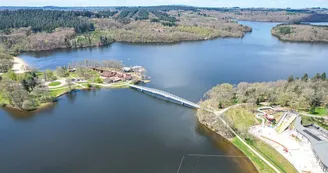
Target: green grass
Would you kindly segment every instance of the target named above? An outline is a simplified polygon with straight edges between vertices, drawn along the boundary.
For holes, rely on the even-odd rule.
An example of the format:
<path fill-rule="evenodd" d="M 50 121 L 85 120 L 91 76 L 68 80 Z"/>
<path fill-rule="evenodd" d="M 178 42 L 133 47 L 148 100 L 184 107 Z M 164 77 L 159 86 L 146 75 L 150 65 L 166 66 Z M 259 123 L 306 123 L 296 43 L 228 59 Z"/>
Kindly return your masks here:
<path fill-rule="evenodd" d="M 328 121 L 327 121 L 323 118 L 316 118 L 312 117 L 302 116 L 302 124 L 305 125 L 315 124 L 327 130 L 328 130 Z"/>
<path fill-rule="evenodd" d="M 275 171 L 265 163 L 257 156 L 244 145 L 239 139 L 235 137 L 232 141 L 232 143 L 244 153 L 251 161 L 260 173 L 275 173 Z"/>
<path fill-rule="evenodd" d="M 293 165 L 288 162 L 280 153 L 270 146 L 261 140 L 256 138 L 252 139 L 245 140 L 249 145 L 260 153 L 265 158 L 275 166 L 281 172 L 292 173 L 297 172 Z M 248 130 L 252 126 L 253 126 L 259 123 L 255 119 L 255 115 L 246 108 L 240 107 L 236 107 L 238 108 L 233 108 L 227 111 L 224 118 L 230 119 L 233 123 L 234 128 L 241 132 L 245 130 L 245 126 Z M 270 173 L 275 171 L 266 164 L 260 159 L 252 152 L 238 139 L 234 138 L 232 142 L 242 151 L 244 152 L 246 156 L 250 158 L 253 163 L 260 173 Z"/>
<path fill-rule="evenodd" d="M 55 90 L 50 90 L 50 93 L 55 97 L 57 97 L 69 91 L 68 87 L 61 87 L 63 88 L 59 88 Z"/>
<path fill-rule="evenodd" d="M 273 148 L 261 140 L 255 138 L 251 140 L 247 140 L 247 143 L 257 150 L 264 157 L 270 162 L 279 170 L 282 172 L 291 173 L 297 173 L 297 171 L 291 163 L 283 156 L 277 151 Z"/>
<path fill-rule="evenodd" d="M 48 85 L 51 86 L 58 86 L 62 83 L 58 81 L 54 81 L 56 82 L 52 82 Z"/>
<path fill-rule="evenodd" d="M 313 114 L 321 116 L 328 115 L 328 112 L 326 108 L 322 107 L 316 107 L 315 110 L 315 112 L 311 114 Z"/>
<path fill-rule="evenodd" d="M 42 78 L 43 74 L 43 72 L 36 72 L 36 75 L 40 78 Z"/>
<path fill-rule="evenodd" d="M 257 124 L 257 123 L 255 119 L 255 114 L 252 113 L 245 108 L 239 107 L 235 108 L 229 109 L 225 115 L 225 117 L 229 119 L 229 120 L 233 122 L 233 126 L 238 129 L 243 128 L 248 128 Z"/>
<path fill-rule="evenodd" d="M 245 141 L 253 148 L 257 151 L 267 160 L 277 168 L 280 172 L 284 173 L 297 173 L 297 171 L 291 163 L 283 156 L 273 148 L 267 144 L 260 140 L 255 138 L 256 139 L 249 139 Z M 235 137 L 232 141 L 232 143 L 236 146 L 249 158 L 260 173 L 269 173 L 274 172 L 272 173 L 276 172 L 264 162 L 256 155 L 245 146 L 239 139 Z"/>

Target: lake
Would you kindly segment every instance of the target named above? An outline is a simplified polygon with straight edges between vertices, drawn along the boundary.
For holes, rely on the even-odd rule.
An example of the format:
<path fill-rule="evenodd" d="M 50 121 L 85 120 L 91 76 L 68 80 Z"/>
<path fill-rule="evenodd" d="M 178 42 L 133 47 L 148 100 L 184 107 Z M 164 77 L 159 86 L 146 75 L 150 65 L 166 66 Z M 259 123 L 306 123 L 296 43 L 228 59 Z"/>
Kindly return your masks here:
<path fill-rule="evenodd" d="M 61 97 L 59 102 L 47 109 L 38 112 L 28 113 L 20 113 L 15 111 L 0 109 L 0 172 L 21 173 L 42 173 L 46 172 L 77 173 L 91 172 L 104 173 L 158 173 L 185 173 L 194 172 L 199 173 L 222 172 L 255 172 L 254 168 L 246 158 L 222 157 L 223 156 L 244 156 L 235 147 L 217 135 L 209 131 L 198 123 L 195 115 L 196 111 L 149 96 L 131 89 L 109 89 L 111 90 L 83 91 Z M 287 79 L 289 75 L 300 76 L 307 72 L 311 77 L 318 72 L 328 71 L 328 44 L 300 43 L 291 43 L 281 42 L 271 35 L 269 30 L 278 23 L 246 22 L 239 22 L 253 28 L 253 32 L 248 34 L 243 38 L 229 38 L 195 42 L 187 42 L 176 44 L 138 44 L 116 43 L 105 47 L 26 53 L 20 55 L 28 64 L 40 69 L 54 69 L 58 66 L 66 65 L 71 62 L 86 59 L 114 59 L 122 61 L 127 65 L 141 65 L 147 69 L 147 75 L 151 77 L 151 82 L 145 86 L 163 90 L 195 102 L 200 100 L 205 92 L 217 84 L 226 82 L 236 84 L 241 81 L 256 82 Z M 192 154 L 209 155 L 218 155 L 221 157 L 200 157 Z"/>

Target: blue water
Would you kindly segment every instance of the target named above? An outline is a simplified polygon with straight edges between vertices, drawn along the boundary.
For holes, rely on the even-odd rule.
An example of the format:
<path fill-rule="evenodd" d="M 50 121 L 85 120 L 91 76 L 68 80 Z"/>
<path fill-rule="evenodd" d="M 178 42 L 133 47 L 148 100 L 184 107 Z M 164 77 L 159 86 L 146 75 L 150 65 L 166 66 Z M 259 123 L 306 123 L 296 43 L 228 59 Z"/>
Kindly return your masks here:
<path fill-rule="evenodd" d="M 0 173 L 49 173 L 53 172 L 70 173 L 87 173 L 91 172 L 104 173 L 166 173 L 176 173 L 182 157 L 186 156 L 179 173 L 240 172 L 254 172 L 254 167 L 244 158 L 235 159 L 222 158 L 191 157 L 187 154 L 243 155 L 217 135 L 208 132 L 197 123 L 194 110 L 170 103 L 130 89 L 114 89 L 78 93 L 62 97 L 58 103 L 47 110 L 28 114 L 5 110 L 0 110 Z M 40 69 L 54 69 L 58 66 L 66 65 L 71 62 L 86 59 L 117 59 L 128 65 L 140 65 L 146 68 L 151 81 L 147 86 L 164 90 L 195 102 L 199 101 L 205 92 L 217 84 L 227 82 L 236 84 L 242 81 L 252 82 L 285 79 L 290 75 L 301 76 L 305 73 L 312 75 L 318 72 L 328 72 L 328 44 L 300 43 L 284 43 L 271 36 L 270 29 L 278 23 L 240 22 L 252 27 L 254 31 L 243 38 L 231 38 L 194 42 L 187 42 L 176 44 L 137 44 L 115 43 L 106 47 L 27 53 L 19 55 L 29 64 Z"/>

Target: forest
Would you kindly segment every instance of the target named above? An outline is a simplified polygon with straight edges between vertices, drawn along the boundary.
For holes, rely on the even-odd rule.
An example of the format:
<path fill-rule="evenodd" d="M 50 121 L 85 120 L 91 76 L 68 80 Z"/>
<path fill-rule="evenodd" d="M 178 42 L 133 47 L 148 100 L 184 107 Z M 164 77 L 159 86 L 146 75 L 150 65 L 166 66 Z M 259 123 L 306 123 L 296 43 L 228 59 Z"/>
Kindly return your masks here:
<path fill-rule="evenodd" d="M 287 41 L 308 42 L 328 42 L 328 27 L 326 26 L 317 26 L 302 24 L 295 25 L 291 25 L 281 24 L 282 25 L 278 25 L 271 30 L 272 35 L 273 35 L 280 39 L 280 40 Z"/>
<path fill-rule="evenodd" d="M 91 17 L 94 13 L 87 11 L 65 11 L 43 10 L 21 10 L 13 11 L 5 10 L 0 12 L 0 30 L 5 30 L 5 32 L 10 32 L 11 27 L 12 28 L 31 27 L 33 32 L 40 32 L 42 31 L 51 32 L 55 29 L 61 27 L 74 28 L 76 33 L 81 33 L 94 30 L 94 26 L 91 22 L 79 17 Z"/>
<path fill-rule="evenodd" d="M 114 41 L 148 43 L 168 43 L 184 41 L 212 39 L 218 37 L 243 37 L 246 32 L 250 32 L 251 28 L 240 25 L 234 21 L 210 17 L 202 15 L 194 10 L 188 11 L 172 11 L 178 7 L 133 7 L 129 8 L 125 7 L 108 10 L 94 10 L 90 11 L 86 10 L 54 10 L 32 9 L 0 10 L 0 51 L 13 55 L 19 54 L 20 52 L 49 50 L 65 48 L 76 48 L 83 47 L 100 46 L 113 43 Z"/>
<path fill-rule="evenodd" d="M 258 105 L 263 102 L 267 102 L 271 105 L 278 105 L 283 106 L 290 107 L 297 110 L 304 110 L 308 112 L 313 113 L 317 107 L 324 107 L 328 109 L 328 81 L 325 73 L 320 74 L 318 73 L 311 78 L 306 74 L 300 78 L 295 78 L 291 76 L 286 80 L 281 80 L 273 82 L 252 83 L 242 82 L 235 86 L 227 83 L 218 85 L 213 88 L 205 94 L 205 99 L 204 103 L 216 108 L 223 108 L 238 103 L 249 103 L 253 104 Z"/>
<path fill-rule="evenodd" d="M 0 8 L 0 51 L 8 54 L 15 55 L 27 51 L 37 51 L 67 48 L 75 48 L 107 45 L 116 41 L 121 42 L 148 43 L 172 43 L 184 41 L 202 40 L 213 39 L 219 37 L 234 37 L 239 38 L 252 31 L 250 27 L 238 24 L 235 20 L 268 21 L 295 22 L 316 20 L 314 21 L 323 21 L 328 20 L 327 14 L 327 10 L 321 9 L 309 9 L 300 11 L 281 9 L 264 9 L 218 8 L 204 8 L 184 6 L 153 6 L 148 7 L 87 7 L 71 8 L 67 7 L 63 8 L 59 7 L 30 8 Z M 315 29 L 313 32 L 319 39 L 327 35 L 324 30 Z"/>

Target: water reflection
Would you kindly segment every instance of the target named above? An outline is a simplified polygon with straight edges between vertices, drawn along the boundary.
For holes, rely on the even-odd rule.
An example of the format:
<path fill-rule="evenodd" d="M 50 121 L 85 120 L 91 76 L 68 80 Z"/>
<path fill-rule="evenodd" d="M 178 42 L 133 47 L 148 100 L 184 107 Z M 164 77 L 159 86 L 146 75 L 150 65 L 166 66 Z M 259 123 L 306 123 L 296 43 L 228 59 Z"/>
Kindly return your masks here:
<path fill-rule="evenodd" d="M 198 122 L 197 125 L 196 130 L 199 134 L 204 136 L 210 139 L 211 142 L 218 148 L 222 149 L 227 156 L 245 156 L 238 148 L 231 144 L 231 142 L 226 140 L 226 139 L 214 132 L 209 129 L 203 125 Z M 240 165 L 238 168 L 243 168 L 239 171 L 242 172 L 246 172 L 253 173 L 258 172 L 254 165 L 251 162 L 248 158 L 231 158 L 232 161 L 234 161 L 234 163 Z"/>
<path fill-rule="evenodd" d="M 14 119 L 17 120 L 26 120 L 31 118 L 35 116 L 35 115 L 42 114 L 52 114 L 56 107 L 57 103 L 55 102 L 53 103 L 51 103 L 35 111 L 27 111 L 19 110 L 8 107 L 4 107 L 3 110 Z"/>

